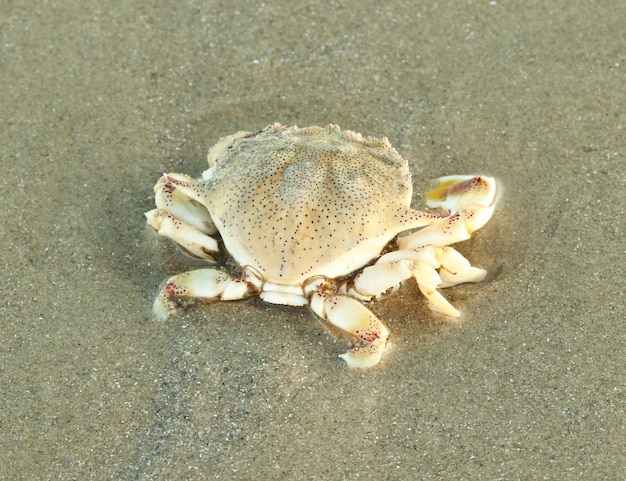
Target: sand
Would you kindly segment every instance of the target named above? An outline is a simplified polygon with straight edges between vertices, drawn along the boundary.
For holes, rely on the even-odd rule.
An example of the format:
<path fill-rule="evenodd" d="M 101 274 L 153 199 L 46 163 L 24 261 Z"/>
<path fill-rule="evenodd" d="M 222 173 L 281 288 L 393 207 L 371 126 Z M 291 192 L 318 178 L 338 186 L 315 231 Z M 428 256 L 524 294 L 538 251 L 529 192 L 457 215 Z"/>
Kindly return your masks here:
<path fill-rule="evenodd" d="M 121 480 L 243 479 L 336 480 L 349 479 L 626 480 L 624 217 L 626 170 L 626 4 L 620 0 L 529 2 L 292 1 L 270 2 L 81 2 L 61 2 L 4 2 L 0 9 L 0 160 L 3 182 L 0 262 L 6 274 L 0 290 L 0 479 Z M 206 150 L 219 138 L 241 129 L 256 130 L 276 121 L 303 126 L 333 123 L 369 135 L 386 136 L 410 162 L 414 177 L 414 207 L 421 208 L 428 179 L 447 174 L 483 173 L 497 177 L 502 191 L 493 221 L 457 249 L 490 272 L 485 282 L 444 291 L 464 315 L 456 325 L 430 311 L 414 283 L 370 306 L 391 329 L 391 346 L 380 365 L 368 371 L 349 370 L 337 357 L 348 345 L 334 337 L 305 309 L 270 306 L 258 300 L 198 306 L 165 323 L 152 320 L 150 305 L 162 279 L 197 265 L 147 228 L 142 213 L 153 206 L 152 186 L 163 171 L 199 174 L 205 167 Z"/>

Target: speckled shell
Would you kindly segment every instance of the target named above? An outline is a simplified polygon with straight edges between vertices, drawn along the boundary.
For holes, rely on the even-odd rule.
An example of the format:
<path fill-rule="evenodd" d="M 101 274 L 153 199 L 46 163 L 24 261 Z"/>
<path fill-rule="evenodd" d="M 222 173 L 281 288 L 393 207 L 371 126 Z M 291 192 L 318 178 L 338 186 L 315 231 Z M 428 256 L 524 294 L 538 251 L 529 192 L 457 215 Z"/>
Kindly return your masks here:
<path fill-rule="evenodd" d="M 314 276 L 320 275 L 331 278 L 347 275 L 371 261 L 398 232 L 423 224 L 423 214 L 409 208 L 412 191 L 411 179 L 408 164 L 386 140 L 367 137 L 335 126 L 298 128 L 274 124 L 256 133 L 241 132 L 223 139 L 209 151 L 210 169 L 203 174 L 206 196 L 205 203 L 223 239 L 228 251 L 240 265 L 253 267 L 269 281 L 281 284 L 297 285 Z"/>

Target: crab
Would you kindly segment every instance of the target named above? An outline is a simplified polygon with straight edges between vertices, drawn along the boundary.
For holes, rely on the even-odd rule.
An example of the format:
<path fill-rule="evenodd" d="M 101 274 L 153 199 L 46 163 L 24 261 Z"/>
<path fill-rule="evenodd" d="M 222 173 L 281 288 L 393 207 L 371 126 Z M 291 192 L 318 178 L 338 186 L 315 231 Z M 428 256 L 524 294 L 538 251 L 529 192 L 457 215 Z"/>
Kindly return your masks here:
<path fill-rule="evenodd" d="M 345 333 L 354 345 L 341 356 L 350 367 L 367 368 L 379 363 L 389 336 L 388 328 L 365 304 L 413 277 L 432 309 L 453 319 L 461 314 L 437 289 L 482 280 L 487 272 L 474 266 L 450 245 L 467 239 L 491 218 L 496 200 L 496 183 L 492 177 L 473 175 L 439 177 L 425 196 L 427 205 L 439 211 L 422 212 L 411 208 L 412 184 L 408 163 L 384 138 L 367 137 L 333 124 L 300 128 L 274 124 L 256 132 L 239 132 L 223 138 L 208 152 L 208 168 L 199 179 L 176 173 L 163 174 L 154 187 L 156 208 L 145 214 L 150 225 L 161 235 L 174 241 L 186 253 L 212 265 L 169 277 L 154 302 L 153 311 L 158 319 L 167 319 L 189 300 L 238 300 L 254 295 L 269 303 L 296 306 L 309 305 L 312 311 L 336 330 Z"/>

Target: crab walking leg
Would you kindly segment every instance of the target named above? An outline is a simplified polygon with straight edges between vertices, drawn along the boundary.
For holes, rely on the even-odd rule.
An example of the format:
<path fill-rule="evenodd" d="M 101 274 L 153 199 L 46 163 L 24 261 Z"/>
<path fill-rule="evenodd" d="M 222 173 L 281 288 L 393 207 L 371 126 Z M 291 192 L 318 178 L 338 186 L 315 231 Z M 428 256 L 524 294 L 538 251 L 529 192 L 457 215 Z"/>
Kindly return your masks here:
<path fill-rule="evenodd" d="M 208 197 L 207 190 L 207 186 L 204 182 L 199 182 L 188 176 L 183 174 L 165 174 L 159 182 L 164 182 L 170 189 L 179 191 L 179 193 L 201 204 Z"/>
<path fill-rule="evenodd" d="M 310 303 L 312 310 L 318 315 L 340 329 L 357 338 L 359 342 L 356 346 L 340 356 L 350 367 L 361 368 L 368 368 L 377 364 L 380 360 L 385 348 L 389 334 L 387 327 L 368 309 L 358 301 L 345 295 L 326 296 L 316 292 L 312 295 Z"/>
<path fill-rule="evenodd" d="M 199 258 L 213 261 L 214 259 L 212 254 L 219 251 L 217 240 L 202 232 L 193 226 L 181 221 L 167 212 L 160 209 L 154 209 L 145 213 L 148 222 L 159 234 L 172 240 L 182 247 L 191 254 Z"/>
<path fill-rule="evenodd" d="M 208 300 L 216 299 L 227 300 L 236 300 L 244 298 L 258 291 L 258 287 L 255 282 L 249 280 L 245 274 L 242 278 L 235 278 L 222 270 L 211 268 L 207 268 L 187 272 L 169 278 L 153 304 L 153 311 L 158 319 L 165 320 L 175 312 L 178 299 L 186 298 L 190 299 L 197 298 Z"/>
<path fill-rule="evenodd" d="M 436 179 L 434 187 L 426 195 L 427 206 L 434 208 L 438 207 L 443 208 L 453 213 L 453 215 L 436 221 L 424 228 L 414 233 L 398 239 L 398 245 L 400 249 L 409 249 L 427 245 L 444 246 L 453 244 L 470 238 L 472 233 L 482 227 L 490 220 L 495 207 L 496 185 L 494 178 L 482 176 L 448 176 Z"/>
<path fill-rule="evenodd" d="M 438 288 L 445 288 L 465 283 L 481 282 L 485 277 L 487 271 L 481 268 L 473 267 L 468 259 L 467 259 L 452 247 L 446 246 L 445 247 L 435 248 L 437 252 L 437 258 L 441 264 L 441 268 L 438 271 L 442 281 Z"/>
<path fill-rule="evenodd" d="M 426 246 L 418 249 L 391 252 L 381 257 L 377 263 L 364 269 L 354 280 L 353 286 L 348 293 L 362 299 L 370 299 L 383 293 L 389 289 L 412 277 L 416 280 L 418 286 L 429 302 L 430 308 L 451 317 L 459 317 L 459 312 L 438 292 L 438 288 L 448 287 L 467 282 L 477 282 L 483 279 L 486 273 L 483 269 L 473 267 L 466 258 L 453 248 L 445 247 Z"/>
<path fill-rule="evenodd" d="M 362 298 L 371 298 L 381 294 L 390 288 L 395 286 L 407 279 L 414 277 L 420 290 L 429 302 L 429 307 L 448 316 L 456 318 L 460 316 L 459 311 L 450 304 L 436 289 L 443 282 L 436 269 L 424 261 L 405 259 L 397 261 L 378 263 L 365 269 L 354 279 L 354 286 L 349 293 Z"/>
<path fill-rule="evenodd" d="M 196 199 L 189 197 L 189 195 L 181 190 L 177 185 L 192 185 L 197 182 L 191 177 L 181 174 L 173 174 L 169 173 L 162 176 L 154 187 L 156 207 L 170 214 L 181 221 L 194 227 L 201 232 L 208 235 L 213 235 L 217 233 L 217 230 L 206 207 Z"/>
<path fill-rule="evenodd" d="M 191 254 L 202 259 L 213 260 L 212 254 L 218 251 L 217 241 L 211 237 L 217 230 L 206 207 L 196 200 L 190 197 L 176 186 L 183 184 L 191 185 L 195 182 L 192 178 L 181 174 L 164 174 L 154 187 L 155 197 L 155 203 L 157 208 L 145 213 L 148 223 L 161 235 L 171 239 Z"/>

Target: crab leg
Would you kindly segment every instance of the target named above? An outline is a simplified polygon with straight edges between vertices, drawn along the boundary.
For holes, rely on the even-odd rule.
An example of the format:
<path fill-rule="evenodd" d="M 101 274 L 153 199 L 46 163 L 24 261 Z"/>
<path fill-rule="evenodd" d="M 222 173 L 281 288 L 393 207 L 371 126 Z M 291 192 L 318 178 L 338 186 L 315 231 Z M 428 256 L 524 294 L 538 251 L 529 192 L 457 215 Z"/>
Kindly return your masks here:
<path fill-rule="evenodd" d="M 426 195 L 427 206 L 434 208 L 439 207 L 452 212 L 451 216 L 443 218 L 416 232 L 398 239 L 398 245 L 400 249 L 409 249 L 427 245 L 444 246 L 450 245 L 470 238 L 472 233 L 486 224 L 492 216 L 495 206 L 496 184 L 494 178 L 482 176 L 447 176 L 436 179 L 434 186 Z"/>
<path fill-rule="evenodd" d="M 217 241 L 212 237 L 217 231 L 208 211 L 199 201 L 190 197 L 177 186 L 183 185 L 188 186 L 195 182 L 192 178 L 179 174 L 166 174 L 160 178 L 154 188 L 155 194 L 155 201 L 157 208 L 145 213 L 148 223 L 161 235 L 171 239 L 192 255 L 207 260 L 213 260 L 213 253 L 218 251 Z"/>
<path fill-rule="evenodd" d="M 225 300 L 237 300 L 250 296 L 259 290 L 260 284 L 256 278 L 251 278 L 247 272 L 240 278 L 235 278 L 221 270 L 213 268 L 207 268 L 186 272 L 169 278 L 157 297 L 153 305 L 153 312 L 158 319 L 164 320 L 174 313 L 179 299 L 189 299 L 200 298 L 206 300 L 220 299 Z"/>
<path fill-rule="evenodd" d="M 155 209 L 145 213 L 149 224 L 161 235 L 174 241 L 189 253 L 194 256 L 203 259 L 213 261 L 214 259 L 212 254 L 218 251 L 218 244 L 216 240 L 200 231 L 191 225 L 181 221 L 165 211 L 159 209 Z"/>
<path fill-rule="evenodd" d="M 170 173 L 162 176 L 154 187 L 156 208 L 165 211 L 182 221 L 194 227 L 205 234 L 210 235 L 216 234 L 217 230 L 206 207 L 202 204 L 201 199 L 198 193 L 202 190 L 202 184 L 197 182 L 192 178 L 183 174 L 174 174 Z"/>
<path fill-rule="evenodd" d="M 358 301 L 345 295 L 335 295 L 327 296 L 316 291 L 311 298 L 310 304 L 313 311 L 318 315 L 340 329 L 357 338 L 357 345 L 345 353 L 340 355 L 350 367 L 367 368 L 374 366 L 379 362 L 386 345 L 389 334 L 387 327 L 370 311 Z"/>
<path fill-rule="evenodd" d="M 353 281 L 353 286 L 347 293 L 361 299 L 370 299 L 381 294 L 411 277 L 415 278 L 420 290 L 429 301 L 430 308 L 451 317 L 459 317 L 459 312 L 438 292 L 437 288 L 448 287 L 467 282 L 477 282 L 483 279 L 486 272 L 482 269 L 472 267 L 467 259 L 451 247 L 442 247 L 427 246 L 412 250 L 404 250 L 390 253 L 381 257 L 377 263 L 364 269 Z"/>
<path fill-rule="evenodd" d="M 438 270 L 442 282 L 437 288 L 445 288 L 465 283 L 469 283 L 480 282 L 485 278 L 487 271 L 481 268 L 473 267 L 468 259 L 467 259 L 452 247 L 447 246 L 434 249 L 437 251 L 437 258 L 440 262 L 441 266 Z"/>

